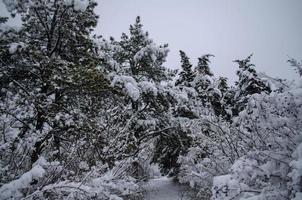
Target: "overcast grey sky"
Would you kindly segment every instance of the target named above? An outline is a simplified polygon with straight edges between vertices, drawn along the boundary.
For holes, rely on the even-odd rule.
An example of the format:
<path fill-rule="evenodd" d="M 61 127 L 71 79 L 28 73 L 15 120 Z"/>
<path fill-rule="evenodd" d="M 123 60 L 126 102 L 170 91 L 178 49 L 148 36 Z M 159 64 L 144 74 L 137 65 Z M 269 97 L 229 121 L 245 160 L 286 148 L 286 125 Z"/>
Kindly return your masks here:
<path fill-rule="evenodd" d="M 195 64 L 198 56 L 208 53 L 214 54 L 216 57 L 212 59 L 212 70 L 216 75 L 220 75 L 228 77 L 232 83 L 236 78 L 235 73 L 237 66 L 232 60 L 239 59 L 247 57 L 250 53 L 254 53 L 253 60 L 258 70 L 265 72 L 269 75 L 292 79 L 298 77 L 286 62 L 288 55 L 294 58 L 302 59 L 302 0 L 104 0 L 98 1 L 99 5 L 96 11 L 100 16 L 100 21 L 96 32 L 103 35 L 107 38 L 112 36 L 118 39 L 122 32 L 128 32 L 129 24 L 133 24 L 137 15 L 141 16 L 144 29 L 148 31 L 157 44 L 168 43 L 170 51 L 166 66 L 176 68 L 180 65 L 178 50 L 184 50 Z"/>
<path fill-rule="evenodd" d="M 298 77 L 286 62 L 288 55 L 299 60 L 302 60 L 302 0 L 96 0 L 99 4 L 95 12 L 100 16 L 100 20 L 96 32 L 103 35 L 106 38 L 112 36 L 119 40 L 122 32 L 128 32 L 129 25 L 134 23 L 136 16 L 141 16 L 144 29 L 148 31 L 157 44 L 169 43 L 170 52 L 167 61 L 166 66 L 172 68 L 177 68 L 180 66 L 179 51 L 180 49 L 185 51 L 191 59 L 192 64 L 196 64 L 197 57 L 207 53 L 213 54 L 217 57 L 212 58 L 211 70 L 217 75 L 229 77 L 231 83 L 238 79 L 235 74 L 237 67 L 231 60 L 246 58 L 249 54 L 254 53 L 252 60 L 256 66 L 258 71 L 266 72 L 268 75 L 291 79 Z M 0 5 L 0 15 L 8 15 L 1 0 Z"/>

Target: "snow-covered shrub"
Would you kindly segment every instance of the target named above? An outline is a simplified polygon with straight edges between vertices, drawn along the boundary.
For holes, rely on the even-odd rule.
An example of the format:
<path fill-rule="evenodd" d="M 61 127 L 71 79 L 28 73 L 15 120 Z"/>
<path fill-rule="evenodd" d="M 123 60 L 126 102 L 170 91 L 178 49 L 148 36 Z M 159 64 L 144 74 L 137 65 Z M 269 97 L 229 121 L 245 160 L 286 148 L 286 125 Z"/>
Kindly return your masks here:
<path fill-rule="evenodd" d="M 302 136 L 299 138 L 297 138 L 297 141 L 300 141 L 300 143 L 295 150 L 292 155 L 293 159 L 290 163 L 291 170 L 289 174 L 288 175 L 291 179 L 291 185 L 290 183 L 291 193 L 291 197 L 295 200 L 301 199 L 302 197 L 302 187 L 301 189 L 302 181 L 302 144 L 301 139 L 302 141 Z"/>
<path fill-rule="evenodd" d="M 0 199 L 19 199 L 25 196 L 22 195 L 25 194 L 30 193 L 37 189 L 37 187 L 33 186 L 31 186 L 36 184 L 35 182 L 41 181 L 41 178 L 45 175 L 46 171 L 44 167 L 46 167 L 47 163 L 45 159 L 41 157 L 33 166 L 33 168 L 27 172 L 23 174 L 18 178 L 17 179 L 5 184 L 0 187 Z"/>
<path fill-rule="evenodd" d="M 0 197 L 2 199 L 19 199 L 23 198 L 28 199 L 64 199 L 68 198 L 75 199 L 121 199 L 133 196 L 139 196 L 140 187 L 135 182 L 134 178 L 128 176 L 125 169 L 130 166 L 126 163 L 118 163 L 113 169 L 109 169 L 106 165 L 99 164 L 93 167 L 88 171 L 76 177 L 67 175 L 73 172 L 66 171 L 65 166 L 61 165 L 57 162 L 49 163 L 42 157 L 34 164 L 32 169 L 22 175 L 17 179 L 3 185 L 0 189 L 1 192 Z"/>
<path fill-rule="evenodd" d="M 179 182 L 183 183 L 187 183 L 198 191 L 197 196 L 203 199 L 209 199 L 211 195 L 211 187 L 213 183 L 213 178 L 217 175 L 226 173 L 231 165 L 232 162 L 230 154 L 230 149 L 227 144 L 223 136 L 227 133 L 227 126 L 223 129 L 218 129 L 216 124 L 215 124 L 208 120 L 213 120 L 216 118 L 206 117 L 202 119 L 196 119 L 195 123 L 191 124 L 190 127 L 192 131 L 191 137 L 193 138 L 193 145 L 188 150 L 186 154 L 179 157 L 178 161 L 180 164 L 180 171 L 178 175 Z M 220 124 L 223 126 L 223 123 Z"/>
<path fill-rule="evenodd" d="M 218 176 L 214 178 L 213 193 L 212 199 L 247 199 L 252 198 L 263 199 L 287 199 L 290 197 L 298 196 L 300 190 L 296 186 L 300 180 L 299 169 L 299 143 L 301 142 L 302 114 L 302 91 L 300 85 L 298 84 L 289 88 L 283 92 L 273 92 L 270 94 L 258 94 L 252 95 L 248 102 L 246 107 L 233 122 L 233 134 L 240 136 L 241 139 L 235 142 L 241 147 L 241 155 L 239 159 L 237 158 L 230 170 L 230 174 L 223 176 Z M 238 182 L 237 187 L 232 184 L 234 181 Z M 225 176 L 230 177 L 225 182 Z M 298 192 L 296 196 L 292 193 Z M 229 190 L 223 189 L 228 188 Z"/>

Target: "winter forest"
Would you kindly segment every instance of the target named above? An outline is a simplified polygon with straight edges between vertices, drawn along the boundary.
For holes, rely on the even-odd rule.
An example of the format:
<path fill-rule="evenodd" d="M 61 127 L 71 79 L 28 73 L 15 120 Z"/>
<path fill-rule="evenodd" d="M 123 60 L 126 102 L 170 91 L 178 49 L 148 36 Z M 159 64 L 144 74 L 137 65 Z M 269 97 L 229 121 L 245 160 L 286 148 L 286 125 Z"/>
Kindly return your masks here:
<path fill-rule="evenodd" d="M 142 19 L 138 16 L 120 38 L 105 38 L 92 32 L 100 21 L 94 10 L 98 2 L 92 0 L 3 0 L 10 14 L 21 16 L 22 26 L 17 29 L 7 25 L 8 18 L 0 16 L 0 199 L 32 200 L 41 199 L 56 199 L 141 200 L 145 199 L 228 200 L 302 200 L 302 62 L 297 58 L 288 58 L 288 70 L 294 70 L 300 77 L 294 81 L 271 77 L 264 73 L 259 73 L 253 62 L 254 54 L 232 61 L 237 67 L 237 82 L 229 84 L 227 78 L 214 75 L 211 69 L 211 61 L 216 56 L 209 54 L 201 55 L 194 66 L 186 51 L 179 50 L 180 65 L 177 70 L 164 66 L 169 51 L 168 44 L 158 44 L 152 38 L 152 30 L 145 30 Z M 180 194 L 173 197 L 173 190 Z"/>

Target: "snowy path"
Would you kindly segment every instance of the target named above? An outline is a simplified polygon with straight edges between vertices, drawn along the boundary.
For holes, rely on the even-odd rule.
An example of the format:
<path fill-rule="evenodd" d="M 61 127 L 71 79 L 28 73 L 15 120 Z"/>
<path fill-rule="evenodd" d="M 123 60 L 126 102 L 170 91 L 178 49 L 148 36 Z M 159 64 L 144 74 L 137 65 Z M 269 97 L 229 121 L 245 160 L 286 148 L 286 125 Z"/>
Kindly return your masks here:
<path fill-rule="evenodd" d="M 144 197 L 145 200 L 187 200 L 190 198 L 186 198 L 187 195 L 190 190 L 187 186 L 183 186 L 173 182 L 172 178 L 162 177 L 157 179 L 153 179 L 148 182 L 143 186 L 146 191 L 146 193 Z"/>

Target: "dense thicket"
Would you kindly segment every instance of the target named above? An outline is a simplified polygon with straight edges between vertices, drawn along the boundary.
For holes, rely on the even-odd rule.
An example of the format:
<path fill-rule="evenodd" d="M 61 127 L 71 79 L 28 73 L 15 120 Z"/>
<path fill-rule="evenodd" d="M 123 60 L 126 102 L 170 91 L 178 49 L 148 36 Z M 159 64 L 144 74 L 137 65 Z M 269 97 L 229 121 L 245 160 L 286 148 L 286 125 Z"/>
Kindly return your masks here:
<path fill-rule="evenodd" d="M 301 79 L 294 82 L 272 78 L 262 73 L 258 73 L 252 63 L 252 56 L 234 61 L 238 66 L 238 80 L 234 86 L 229 86 L 225 77 L 217 77 L 211 72 L 210 65 L 211 54 L 205 54 L 198 58 L 197 66 L 193 66 L 184 51 L 180 51 L 180 72 L 173 71 L 164 66 L 168 51 L 168 44 L 157 45 L 144 30 L 139 16 L 129 29 L 129 33 L 122 33 L 120 40 L 112 38 L 108 40 L 91 34 L 99 19 L 94 12 L 95 1 L 68 0 L 26 1 L 4 1 L 9 11 L 22 16 L 22 26 L 18 30 L 6 26 L 6 18 L 0 18 L 0 82 L 1 88 L 0 95 L 0 199 L 141 199 L 140 181 L 153 177 L 158 167 L 163 175 L 173 176 L 181 183 L 186 183 L 197 190 L 196 199 L 300 199 L 302 195 L 302 132 L 302 88 Z M 301 74 L 302 68 L 298 61 L 290 58 L 289 63 Z"/>

